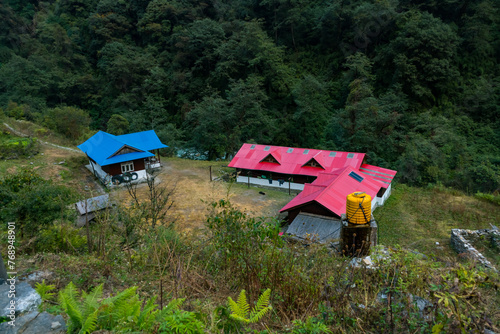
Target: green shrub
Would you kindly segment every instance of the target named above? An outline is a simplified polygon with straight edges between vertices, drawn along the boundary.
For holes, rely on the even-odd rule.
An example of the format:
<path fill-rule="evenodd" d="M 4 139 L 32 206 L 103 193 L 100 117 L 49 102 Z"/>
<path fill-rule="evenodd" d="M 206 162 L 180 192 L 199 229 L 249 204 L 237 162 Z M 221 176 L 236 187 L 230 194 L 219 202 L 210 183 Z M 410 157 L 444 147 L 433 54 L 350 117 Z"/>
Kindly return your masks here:
<path fill-rule="evenodd" d="M 73 226 L 71 222 L 67 222 L 62 225 L 56 225 L 48 226 L 40 232 L 37 242 L 37 250 L 42 252 L 55 253 L 61 252 L 70 253 L 80 253 L 85 251 L 87 246 L 87 240 L 86 236 L 82 234 L 80 229 Z"/>
<path fill-rule="evenodd" d="M 300 320 L 294 320 L 293 323 L 292 334 L 315 334 L 332 333 L 328 326 L 312 317 L 308 317 L 305 323 Z"/>
<path fill-rule="evenodd" d="M 5 221 L 16 221 L 16 227 L 19 231 L 20 238 L 39 236 L 38 233 L 48 226 L 56 219 L 61 217 L 61 213 L 64 212 L 66 205 L 74 199 L 72 191 L 67 187 L 55 185 L 51 182 L 43 179 L 34 171 L 30 169 L 24 169 L 15 174 L 7 176 L 0 180 L 0 220 Z"/>
<path fill-rule="evenodd" d="M 474 195 L 474 197 L 490 202 L 491 202 L 495 204 L 500 205 L 500 195 L 488 194 L 487 194 L 479 192 Z"/>
<path fill-rule="evenodd" d="M 144 306 L 137 293 L 137 287 L 131 287 L 109 298 L 102 299 L 103 289 L 102 284 L 93 289 L 90 293 L 79 292 L 71 281 L 59 294 L 59 303 L 69 318 L 68 325 L 68 333 L 90 333 L 97 330 L 109 330 L 117 333 L 134 332 L 153 332 L 169 334 L 179 333 L 188 334 L 199 334 L 203 333 L 204 326 L 196 313 L 180 310 L 185 299 L 173 299 L 162 310 L 158 310 L 154 297 L 146 301 Z"/>
<path fill-rule="evenodd" d="M 36 138 L 24 138 L 12 136 L 6 133 L 0 133 L 0 159 L 10 159 L 14 158 L 25 157 L 38 154 L 40 150 L 40 145 Z"/>

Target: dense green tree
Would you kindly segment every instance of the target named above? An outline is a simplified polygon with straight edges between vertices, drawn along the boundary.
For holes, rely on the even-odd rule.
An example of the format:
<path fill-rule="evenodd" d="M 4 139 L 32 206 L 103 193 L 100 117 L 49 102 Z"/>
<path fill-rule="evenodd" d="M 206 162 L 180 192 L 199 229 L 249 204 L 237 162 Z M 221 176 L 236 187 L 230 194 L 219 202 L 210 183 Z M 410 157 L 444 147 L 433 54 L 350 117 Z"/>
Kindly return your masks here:
<path fill-rule="evenodd" d="M 323 131 L 325 130 L 329 114 L 328 101 L 328 92 L 325 84 L 321 82 L 315 77 L 308 75 L 298 82 L 292 91 L 292 95 L 296 106 L 295 111 L 291 116 L 294 126 L 289 132 L 289 136 L 293 143 L 298 143 L 295 145 L 301 145 L 312 148 L 319 147 L 319 144 L 324 135 Z"/>
<path fill-rule="evenodd" d="M 40 122 L 44 120 L 54 129 L 59 127 L 49 117 L 57 110 L 70 114 L 75 112 L 69 106 L 88 111 L 93 129 L 106 129 L 113 115 L 122 115 L 130 122 L 129 131 L 154 130 L 177 147 L 182 145 L 209 153 L 210 158 L 219 158 L 233 152 L 245 141 L 293 146 L 314 147 L 367 152 L 371 163 L 390 168 L 399 168 L 398 178 L 409 183 L 439 182 L 464 189 L 495 191 L 500 161 L 500 81 L 499 77 L 500 27 L 500 2 L 492 0 L 394 0 L 380 1 L 310 0 L 209 1 L 193 0 L 64 0 L 40 2 L 33 0 L 6 0 L 0 6 L 0 108 L 17 105 L 8 115 Z M 74 139 L 75 135 L 60 127 L 58 131 Z"/>
<path fill-rule="evenodd" d="M 120 135 L 125 134 L 128 132 L 129 128 L 130 125 L 128 120 L 124 117 L 118 114 L 113 114 L 109 120 L 107 124 L 107 132 L 116 135 Z"/>
<path fill-rule="evenodd" d="M 454 60 L 456 55 L 459 38 L 453 28 L 428 13 L 413 10 L 398 16 L 397 23 L 399 30 L 396 36 L 389 44 L 381 56 L 384 66 L 388 71 L 385 75 L 392 78 L 393 82 L 401 83 L 405 93 L 414 98 L 416 102 L 428 106 L 447 94 L 451 94 L 460 75 Z M 393 64 L 387 64 L 390 60 Z"/>
<path fill-rule="evenodd" d="M 83 110 L 75 107 L 63 106 L 64 107 L 59 107 L 49 110 L 48 114 L 45 118 L 45 124 L 50 128 L 58 132 L 75 141 L 81 138 L 86 133 L 89 131 L 90 119 L 89 114 Z"/>

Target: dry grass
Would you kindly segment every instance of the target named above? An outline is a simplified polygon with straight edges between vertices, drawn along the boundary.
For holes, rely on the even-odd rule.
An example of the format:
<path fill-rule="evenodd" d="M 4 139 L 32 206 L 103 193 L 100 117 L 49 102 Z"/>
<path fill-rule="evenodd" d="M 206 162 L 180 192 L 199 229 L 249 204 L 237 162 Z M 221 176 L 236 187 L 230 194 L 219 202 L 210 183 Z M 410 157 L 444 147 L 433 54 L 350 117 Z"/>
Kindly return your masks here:
<path fill-rule="evenodd" d="M 219 181 L 210 182 L 209 166 L 212 166 L 212 176 L 217 177 L 219 167 L 228 163 L 216 163 L 204 161 L 196 161 L 173 158 L 166 159 L 162 158 L 163 166 L 158 176 L 162 186 L 170 187 L 175 184 L 174 206 L 168 215 L 174 221 L 178 231 L 187 234 L 194 234 L 202 229 L 205 223 L 208 205 L 212 202 L 227 198 L 241 210 L 252 216 L 276 216 L 280 210 L 292 197 L 282 191 L 265 190 L 266 195 L 259 194 L 260 189 L 253 187 L 247 188 L 247 186 Z M 120 188 L 112 191 L 112 195 L 119 203 L 128 204 L 130 198 L 125 188 Z M 146 184 L 140 184 L 138 188 L 139 193 L 146 197 L 147 188 Z"/>

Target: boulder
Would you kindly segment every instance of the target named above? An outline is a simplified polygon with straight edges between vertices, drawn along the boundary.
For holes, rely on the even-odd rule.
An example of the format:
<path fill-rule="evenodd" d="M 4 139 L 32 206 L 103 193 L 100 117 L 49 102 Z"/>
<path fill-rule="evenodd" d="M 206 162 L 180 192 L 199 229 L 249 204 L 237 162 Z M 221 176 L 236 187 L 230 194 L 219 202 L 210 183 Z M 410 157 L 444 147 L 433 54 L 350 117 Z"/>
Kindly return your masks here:
<path fill-rule="evenodd" d="M 0 323 L 0 333 L 11 334 L 37 334 L 41 333 L 48 334 L 61 334 L 66 333 L 66 326 L 64 320 L 61 315 L 55 316 L 46 312 L 41 313 L 34 311 L 17 318 L 14 323 L 15 326 L 11 326 L 8 322 Z"/>
<path fill-rule="evenodd" d="M 15 315 L 17 316 L 24 313 L 36 310 L 42 301 L 40 296 L 28 283 L 24 282 L 16 282 L 15 286 Z M 10 283 L 12 281 L 8 280 L 6 284 L 0 285 L 0 296 L 2 296 L 0 299 L 0 317 L 7 317 L 10 313 L 11 309 L 9 307 L 12 299 L 8 297 L 10 291 L 12 291 Z"/>

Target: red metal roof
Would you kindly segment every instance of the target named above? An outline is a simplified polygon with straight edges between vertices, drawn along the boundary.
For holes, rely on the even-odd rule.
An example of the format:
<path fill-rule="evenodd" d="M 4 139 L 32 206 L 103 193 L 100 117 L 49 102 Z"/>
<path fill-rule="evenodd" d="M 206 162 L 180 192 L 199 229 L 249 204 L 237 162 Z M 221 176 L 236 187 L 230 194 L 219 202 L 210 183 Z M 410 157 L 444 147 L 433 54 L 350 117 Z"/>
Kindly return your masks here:
<path fill-rule="evenodd" d="M 349 166 L 330 173 L 320 173 L 315 181 L 310 184 L 305 184 L 304 190 L 279 211 L 282 212 L 307 204 L 314 201 L 320 204 L 332 212 L 339 216 L 346 213 L 346 196 L 354 192 L 361 191 L 366 193 L 374 199 L 381 187 L 387 188 L 388 184 L 379 182 L 369 175 L 360 173 L 361 171 Z M 356 178 L 362 179 L 360 183 Z M 396 173 L 395 171 L 385 170 L 392 172 Z"/>
<path fill-rule="evenodd" d="M 384 183 L 386 188 L 392 181 L 397 172 L 397 171 L 387 169 L 371 165 L 365 164 L 363 164 L 359 169 L 360 172 L 370 176 L 371 177 L 376 180 Z"/>
<path fill-rule="evenodd" d="M 316 176 L 323 172 L 332 172 L 340 168 L 350 166 L 358 171 L 366 154 L 362 153 L 349 152 L 327 151 L 323 150 L 260 145 L 254 144 L 243 144 L 243 145 L 228 166 L 234 168 L 266 171 L 284 174 Z M 312 158 L 324 168 L 305 166 Z M 262 162 L 270 153 L 279 163 Z"/>

